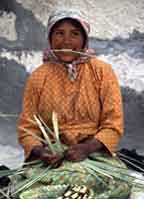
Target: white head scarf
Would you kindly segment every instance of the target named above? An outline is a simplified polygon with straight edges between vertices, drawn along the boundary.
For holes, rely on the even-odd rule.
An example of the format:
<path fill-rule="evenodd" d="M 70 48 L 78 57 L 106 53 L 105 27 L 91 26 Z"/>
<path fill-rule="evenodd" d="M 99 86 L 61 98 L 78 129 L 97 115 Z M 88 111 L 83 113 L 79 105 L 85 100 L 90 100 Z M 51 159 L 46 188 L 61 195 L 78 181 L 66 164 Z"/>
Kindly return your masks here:
<path fill-rule="evenodd" d="M 79 22 L 85 33 L 87 40 L 88 43 L 88 35 L 90 31 L 90 26 L 86 19 L 85 18 L 85 17 L 79 10 L 69 9 L 70 10 L 66 9 L 58 9 L 60 10 L 56 10 L 51 13 L 48 20 L 47 30 L 48 38 L 49 40 L 50 33 L 53 26 L 59 21 L 66 18 L 70 18 L 75 20 Z"/>

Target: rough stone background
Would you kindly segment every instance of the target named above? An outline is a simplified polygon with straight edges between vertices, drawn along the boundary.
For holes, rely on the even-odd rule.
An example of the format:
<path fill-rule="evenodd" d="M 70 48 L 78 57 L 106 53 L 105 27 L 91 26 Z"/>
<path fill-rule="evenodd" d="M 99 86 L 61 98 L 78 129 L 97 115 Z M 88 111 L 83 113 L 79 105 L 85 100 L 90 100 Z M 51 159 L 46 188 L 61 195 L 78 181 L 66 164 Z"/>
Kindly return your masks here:
<path fill-rule="evenodd" d="M 89 21 L 91 25 L 90 43 L 90 47 L 94 48 L 98 57 L 111 63 L 119 79 L 122 90 L 124 104 L 125 120 L 125 135 L 121 143 L 120 147 L 135 148 L 141 153 L 144 153 L 144 147 L 143 143 L 144 137 L 144 0 L 104 0 L 106 1 L 98 0 L 24 0 L 1 0 L 0 3 L 0 149 L 1 153 L 0 160 L 0 164 L 6 164 L 11 167 L 17 167 L 23 160 L 23 152 L 16 139 L 16 123 L 18 115 L 21 109 L 21 103 L 24 85 L 27 77 L 32 70 L 40 64 L 42 63 L 42 51 L 47 47 L 46 36 L 46 28 L 48 16 L 51 10 L 55 9 L 57 7 L 73 7 L 82 10 Z M 1 114 L 13 114 L 13 117 L 5 117 Z"/>

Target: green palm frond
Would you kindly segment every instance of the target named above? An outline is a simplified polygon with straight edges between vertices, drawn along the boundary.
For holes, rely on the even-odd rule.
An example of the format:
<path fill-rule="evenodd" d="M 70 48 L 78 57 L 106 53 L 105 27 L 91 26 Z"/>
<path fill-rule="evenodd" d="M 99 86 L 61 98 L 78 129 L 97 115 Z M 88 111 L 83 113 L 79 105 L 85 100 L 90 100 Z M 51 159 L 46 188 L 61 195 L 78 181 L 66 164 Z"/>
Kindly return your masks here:
<path fill-rule="evenodd" d="M 41 142 L 45 144 L 47 144 L 47 141 L 39 136 L 35 134 L 29 130 L 23 127 L 20 127 L 20 129 L 24 131 L 28 134 L 35 138 Z"/>
<path fill-rule="evenodd" d="M 34 177 L 32 177 L 28 179 L 23 182 L 18 184 L 15 188 L 11 195 L 13 196 L 18 193 L 29 188 L 33 185 L 39 181 L 44 177 L 46 176 L 48 171 L 51 167 L 50 166 L 45 169 L 38 175 Z"/>
<path fill-rule="evenodd" d="M 137 186 L 144 186 L 144 180 L 141 179 L 137 177 L 132 175 L 132 171 L 128 169 L 124 169 L 107 164 L 102 162 L 97 161 L 93 161 L 88 159 L 86 160 L 81 164 L 86 164 L 86 168 L 87 167 L 97 172 L 98 172 L 103 175 L 108 175 L 106 176 L 110 177 L 121 180 L 121 181 L 125 181 L 125 182 L 133 184 Z M 137 180 L 140 182 L 135 182 L 135 180 Z"/>
<path fill-rule="evenodd" d="M 139 170 L 140 171 L 144 173 L 144 169 L 143 169 L 139 166 L 135 164 L 129 160 L 125 158 L 121 157 L 121 161 L 122 159 L 123 161 L 128 163 L 129 165 L 133 166 Z"/>
<path fill-rule="evenodd" d="M 133 166 L 139 170 L 140 171 L 144 173 L 144 168 L 143 170 L 144 164 L 143 162 L 128 156 L 119 152 L 117 154 L 119 158 L 125 162 L 126 162 L 132 166 Z M 137 162 L 138 164 L 139 165 L 136 164 Z"/>
<path fill-rule="evenodd" d="M 65 152 L 64 151 L 64 149 L 61 143 L 59 136 L 58 121 L 58 116 L 56 112 L 52 112 L 52 121 L 54 130 L 54 134 L 55 140 L 61 153 Z"/>
<path fill-rule="evenodd" d="M 41 123 L 45 128 L 46 129 L 48 134 L 50 134 L 53 138 L 54 134 L 52 130 L 51 130 L 45 122 L 40 115 L 37 115 L 37 116 L 39 119 Z"/>
<path fill-rule="evenodd" d="M 100 177 L 99 173 L 100 174 L 99 172 L 95 172 L 95 170 L 91 168 L 88 168 L 90 167 L 85 164 L 83 164 L 84 167 L 88 172 L 89 173 L 96 178 L 96 182 L 100 182 L 102 184 L 106 187 L 107 185 L 103 179 L 104 178 Z M 97 171 L 98 171 L 98 170 L 97 169 Z"/>
<path fill-rule="evenodd" d="M 102 180 L 100 177 L 100 176 L 104 176 L 110 179 L 114 179 L 115 178 L 123 181 L 130 182 L 135 180 L 136 179 L 140 180 L 130 174 L 133 172 L 125 167 L 121 167 L 120 164 L 116 164 L 112 162 L 110 164 L 110 162 L 105 156 L 101 156 L 97 155 L 96 156 L 92 154 L 90 157 L 90 159 L 86 159 L 86 160 L 81 162 L 82 166 L 86 169 L 93 175 L 95 174 L 95 176 L 98 180 L 102 182 Z M 50 131 L 48 132 L 52 134 L 58 149 L 59 149 L 59 153 L 63 153 L 64 151 L 61 142 L 59 138 L 58 119 L 57 113 L 53 111 L 52 116 L 52 120 L 54 132 L 52 132 L 50 128 L 46 125 L 40 116 L 36 117 L 35 115 L 35 118 L 42 132 L 47 135 L 47 136 L 43 136 L 46 137 L 44 138 L 50 140 L 47 134 L 42 125 L 42 124 L 46 126 L 44 127 Z M 142 185 L 140 182 L 139 185 Z M 53 145 L 52 142 L 51 145 Z M 99 176 L 97 175 L 98 173 L 99 175 Z M 37 118 L 39 117 L 40 119 Z M 50 149 L 51 151 L 51 146 Z M 118 162 L 117 160 L 116 162 Z M 95 160 L 92 160 L 93 159 Z"/>
<path fill-rule="evenodd" d="M 108 173 L 108 172 L 100 167 L 97 166 L 93 164 L 90 164 L 92 163 L 88 161 L 90 160 L 87 160 L 81 163 L 85 168 L 87 168 L 91 169 L 91 170 L 96 172 L 102 175 L 111 179 L 113 179 L 113 176 L 109 174 Z"/>
<path fill-rule="evenodd" d="M 3 189 L 0 189 L 0 199 L 11 199 L 9 193 L 4 191 Z"/>
<path fill-rule="evenodd" d="M 57 168 L 53 171 L 51 166 L 47 167 L 42 167 L 42 162 L 36 161 L 25 163 L 23 168 L 10 170 L 0 171 L 0 177 L 5 176 L 16 176 L 20 174 L 26 174 L 25 168 L 29 168 L 33 170 L 33 174 L 29 173 L 29 176 L 27 175 L 28 178 L 19 183 L 15 185 L 10 194 L 15 197 L 15 195 L 20 193 L 33 187 L 33 185 L 39 182 L 43 182 L 42 180 L 46 180 L 50 183 L 49 179 L 53 176 L 53 178 L 60 180 L 62 178 L 66 178 L 69 180 L 69 178 L 75 178 L 75 175 L 72 176 L 71 174 L 76 174 L 76 171 L 81 176 L 89 175 L 89 176 L 94 178 L 94 180 L 104 187 L 108 186 L 107 182 L 115 180 L 122 181 L 127 184 L 133 185 L 139 187 L 144 187 L 144 181 L 138 178 L 131 175 L 132 171 L 125 166 L 121 166 L 121 162 L 116 158 L 118 157 L 108 158 L 104 155 L 99 155 L 99 153 L 95 153 L 90 155 L 87 159 L 78 163 L 71 163 L 64 160 L 62 167 Z M 49 149 L 52 153 L 58 153 L 62 155 L 64 154 L 64 148 L 65 146 L 61 143 L 59 135 L 60 135 L 59 128 L 58 120 L 58 116 L 56 112 L 52 112 L 52 117 L 53 131 L 49 128 L 40 115 L 34 115 L 34 122 L 32 119 L 31 122 L 39 127 L 44 138 L 38 136 L 28 130 L 24 128 L 22 129 L 30 135 L 42 142 L 48 145 Z M 9 198 L 9 194 L 6 194 L 5 197 Z M 54 140 L 54 144 L 51 140 L 51 136 Z M 3 193 L 3 190 L 0 192 Z M 72 182 L 68 181 L 66 182 Z M 57 151 L 56 149 L 57 146 Z M 78 180 L 79 182 L 79 177 Z"/>
<path fill-rule="evenodd" d="M 9 169 L 11 170 L 8 169 L 4 170 L 0 170 L 0 177 L 8 176 L 17 175 L 24 173 L 25 168 L 24 170 L 24 168 L 19 168 L 21 169 Z"/>
<path fill-rule="evenodd" d="M 45 130 L 45 129 L 42 124 L 41 122 L 35 114 L 34 117 L 34 118 L 36 121 L 44 137 L 47 142 L 49 148 L 54 155 L 55 153 L 55 151 L 51 141 L 46 131 Z"/>

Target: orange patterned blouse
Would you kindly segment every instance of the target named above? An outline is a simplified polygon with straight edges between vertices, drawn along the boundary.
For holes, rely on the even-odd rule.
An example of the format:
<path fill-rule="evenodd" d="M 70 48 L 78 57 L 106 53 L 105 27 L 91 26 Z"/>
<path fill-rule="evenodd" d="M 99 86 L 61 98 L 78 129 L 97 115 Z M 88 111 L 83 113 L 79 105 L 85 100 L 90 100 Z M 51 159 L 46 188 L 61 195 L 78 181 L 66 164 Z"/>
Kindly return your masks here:
<path fill-rule="evenodd" d="M 58 116 L 60 135 L 61 138 L 64 143 L 70 145 L 78 143 L 89 136 L 93 136 L 105 145 L 105 146 L 111 153 L 115 151 L 123 133 L 123 111 L 121 94 L 119 85 L 116 77 L 110 65 L 107 64 L 95 58 L 91 58 L 87 63 L 83 63 L 76 65 L 77 77 L 75 81 L 70 81 L 67 70 L 62 64 L 46 63 L 37 68 L 28 78 L 24 94 L 22 111 L 18 123 L 18 138 L 20 143 L 23 147 L 25 152 L 26 159 L 35 145 L 42 145 L 42 143 L 34 137 L 27 133 L 28 130 L 38 135 L 42 135 L 38 127 L 34 122 L 34 114 L 39 114 L 51 129 L 52 125 L 52 113 L 53 111 L 57 112 Z"/>

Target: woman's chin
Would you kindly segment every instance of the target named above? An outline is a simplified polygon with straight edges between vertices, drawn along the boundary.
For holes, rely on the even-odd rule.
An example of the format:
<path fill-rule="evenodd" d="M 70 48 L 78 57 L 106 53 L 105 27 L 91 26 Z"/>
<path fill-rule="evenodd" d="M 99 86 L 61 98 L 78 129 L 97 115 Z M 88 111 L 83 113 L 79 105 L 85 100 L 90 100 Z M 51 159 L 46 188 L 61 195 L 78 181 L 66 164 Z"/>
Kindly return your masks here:
<path fill-rule="evenodd" d="M 77 59 L 78 57 L 79 56 L 70 55 L 72 56 L 68 55 L 67 55 L 65 56 L 57 56 L 59 57 L 59 61 L 60 60 L 63 62 L 70 63 Z"/>

